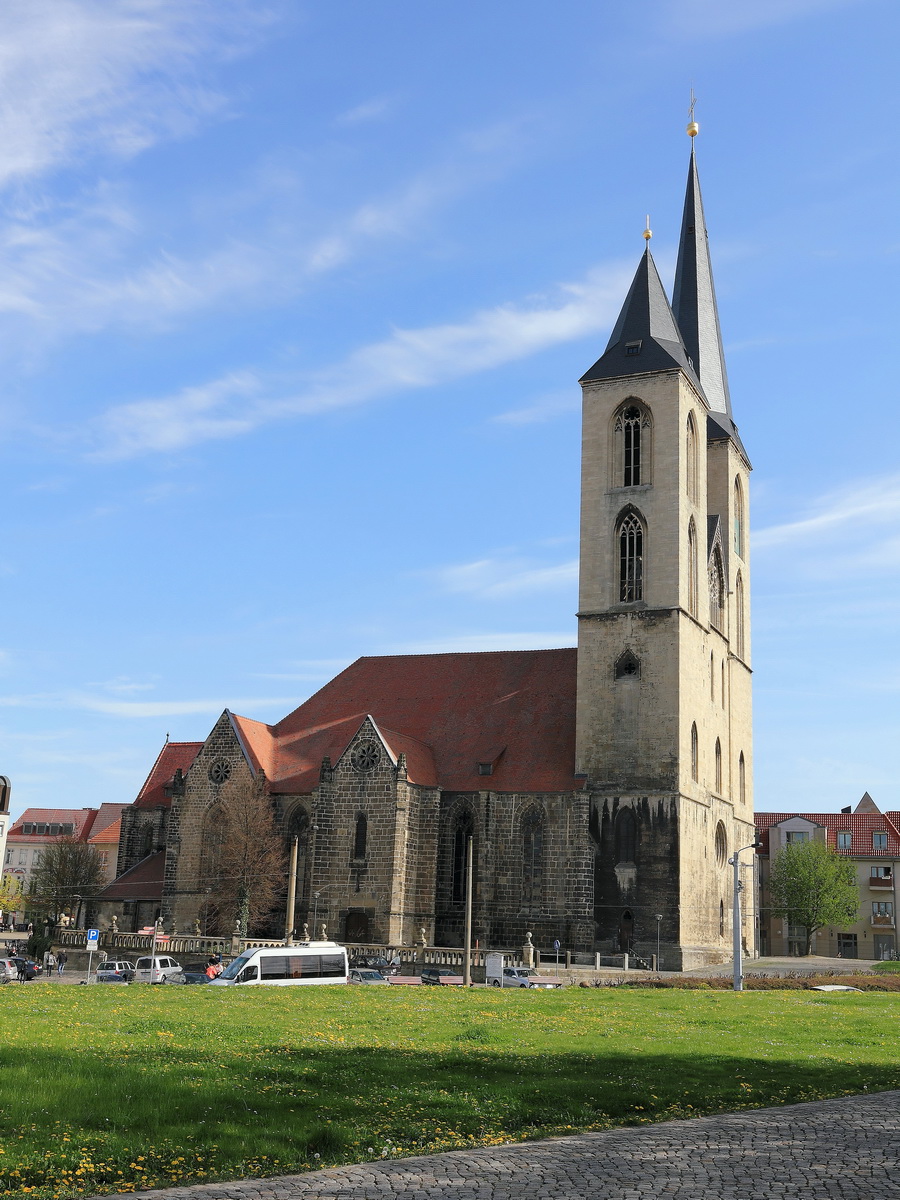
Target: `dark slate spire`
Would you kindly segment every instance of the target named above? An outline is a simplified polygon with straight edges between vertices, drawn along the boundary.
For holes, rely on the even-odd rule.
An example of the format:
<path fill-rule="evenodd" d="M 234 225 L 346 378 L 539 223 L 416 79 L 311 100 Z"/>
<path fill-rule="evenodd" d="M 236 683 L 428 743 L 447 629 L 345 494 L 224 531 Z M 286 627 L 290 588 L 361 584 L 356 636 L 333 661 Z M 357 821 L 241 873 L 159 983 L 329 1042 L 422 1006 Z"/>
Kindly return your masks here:
<path fill-rule="evenodd" d="M 582 378 L 582 382 L 669 370 L 680 367 L 699 386 L 648 246 L 642 258 L 604 354 Z"/>
<path fill-rule="evenodd" d="M 672 305 L 675 318 L 713 414 L 722 414 L 731 420 L 732 414 L 708 242 L 695 156 L 692 145 Z"/>

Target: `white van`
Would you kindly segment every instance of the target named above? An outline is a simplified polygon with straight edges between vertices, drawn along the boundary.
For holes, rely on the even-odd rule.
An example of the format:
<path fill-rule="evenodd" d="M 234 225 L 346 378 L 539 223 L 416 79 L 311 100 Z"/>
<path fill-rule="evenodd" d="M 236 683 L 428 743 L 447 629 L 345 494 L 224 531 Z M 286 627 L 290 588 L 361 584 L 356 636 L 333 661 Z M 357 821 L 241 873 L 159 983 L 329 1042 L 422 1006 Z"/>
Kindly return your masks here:
<path fill-rule="evenodd" d="M 292 946 L 264 947 L 244 950 L 217 978 L 211 980 L 210 986 L 245 985 L 344 984 L 348 983 L 348 966 L 346 949 L 334 942 L 316 942 Z"/>
<path fill-rule="evenodd" d="M 149 956 L 136 959 L 134 982 L 165 983 L 169 977 L 180 974 L 182 970 L 181 966 L 171 957 L 163 955 L 153 958 Z"/>

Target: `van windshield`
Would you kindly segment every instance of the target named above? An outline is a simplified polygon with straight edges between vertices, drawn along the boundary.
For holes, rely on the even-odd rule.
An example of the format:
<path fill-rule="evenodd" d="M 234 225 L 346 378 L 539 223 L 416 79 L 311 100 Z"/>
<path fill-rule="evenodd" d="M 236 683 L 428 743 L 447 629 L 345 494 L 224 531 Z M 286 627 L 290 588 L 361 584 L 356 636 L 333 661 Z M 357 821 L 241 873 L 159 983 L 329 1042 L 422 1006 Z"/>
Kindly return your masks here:
<path fill-rule="evenodd" d="M 238 957 L 223 971 L 219 977 L 224 980 L 234 979 L 253 956 L 254 952 L 250 951 L 242 954 Z"/>

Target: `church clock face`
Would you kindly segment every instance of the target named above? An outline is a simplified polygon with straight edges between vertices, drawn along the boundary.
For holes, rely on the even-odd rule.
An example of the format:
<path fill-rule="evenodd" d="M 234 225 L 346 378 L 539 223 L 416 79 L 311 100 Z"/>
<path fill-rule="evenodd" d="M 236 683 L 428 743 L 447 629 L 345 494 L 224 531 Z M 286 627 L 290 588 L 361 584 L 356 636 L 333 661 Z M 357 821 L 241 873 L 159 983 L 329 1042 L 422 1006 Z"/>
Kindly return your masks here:
<path fill-rule="evenodd" d="M 215 784 L 220 785 L 226 782 L 230 777 L 232 768 L 230 763 L 225 760 L 220 759 L 213 762 L 210 767 L 208 773 L 209 779 Z"/>
<path fill-rule="evenodd" d="M 373 740 L 366 740 L 359 743 L 352 752 L 350 761 L 352 766 L 355 770 L 363 772 L 373 770 L 379 763 L 381 755 L 378 743 Z"/>

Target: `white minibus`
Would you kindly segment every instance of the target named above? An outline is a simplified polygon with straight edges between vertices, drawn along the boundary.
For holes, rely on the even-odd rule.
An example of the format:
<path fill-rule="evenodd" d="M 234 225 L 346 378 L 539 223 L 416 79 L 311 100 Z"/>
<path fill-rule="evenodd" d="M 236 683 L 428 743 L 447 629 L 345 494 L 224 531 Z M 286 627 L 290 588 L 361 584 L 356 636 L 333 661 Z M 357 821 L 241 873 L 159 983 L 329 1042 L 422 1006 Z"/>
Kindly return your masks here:
<path fill-rule="evenodd" d="M 346 984 L 348 980 L 348 962 L 345 948 L 333 942 L 314 942 L 300 945 L 251 948 L 246 950 L 231 963 L 210 985 L 245 985 Z"/>

